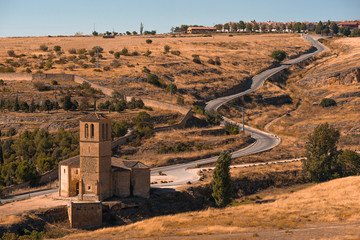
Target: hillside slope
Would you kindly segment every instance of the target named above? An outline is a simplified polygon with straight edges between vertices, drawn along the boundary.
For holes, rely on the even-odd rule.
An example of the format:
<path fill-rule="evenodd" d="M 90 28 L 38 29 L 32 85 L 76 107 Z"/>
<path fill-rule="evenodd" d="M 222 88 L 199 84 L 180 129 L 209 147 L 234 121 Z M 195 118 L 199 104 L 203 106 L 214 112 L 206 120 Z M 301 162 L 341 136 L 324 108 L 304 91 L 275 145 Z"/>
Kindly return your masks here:
<path fill-rule="evenodd" d="M 243 205 L 221 209 L 210 208 L 204 211 L 192 212 L 170 216 L 157 217 L 126 226 L 104 229 L 89 233 L 66 236 L 67 239 L 96 239 L 100 238 L 107 239 L 150 238 L 182 239 L 186 237 L 194 239 L 206 239 L 210 238 L 223 239 L 253 237 L 258 237 L 268 239 L 287 239 L 292 238 L 301 239 L 318 238 L 327 239 L 358 239 L 360 235 L 360 201 L 360 176 L 338 179 L 323 183 L 292 193 L 269 197 L 268 203 Z"/>

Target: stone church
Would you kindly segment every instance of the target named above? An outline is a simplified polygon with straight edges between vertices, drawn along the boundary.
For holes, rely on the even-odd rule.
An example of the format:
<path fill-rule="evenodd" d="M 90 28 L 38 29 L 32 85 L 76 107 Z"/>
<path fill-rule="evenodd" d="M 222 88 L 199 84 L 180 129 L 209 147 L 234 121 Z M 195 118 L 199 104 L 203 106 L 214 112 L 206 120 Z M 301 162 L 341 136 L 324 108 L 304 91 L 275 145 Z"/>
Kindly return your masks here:
<path fill-rule="evenodd" d="M 111 140 L 111 120 L 104 115 L 96 112 L 85 117 L 80 120 L 80 155 L 60 162 L 59 165 L 59 195 L 63 197 L 74 197 L 78 196 L 78 200 L 91 201 L 101 201 L 112 196 L 122 197 L 135 196 L 149 198 L 150 194 L 150 168 L 138 161 L 129 161 L 118 158 L 112 157 Z"/>

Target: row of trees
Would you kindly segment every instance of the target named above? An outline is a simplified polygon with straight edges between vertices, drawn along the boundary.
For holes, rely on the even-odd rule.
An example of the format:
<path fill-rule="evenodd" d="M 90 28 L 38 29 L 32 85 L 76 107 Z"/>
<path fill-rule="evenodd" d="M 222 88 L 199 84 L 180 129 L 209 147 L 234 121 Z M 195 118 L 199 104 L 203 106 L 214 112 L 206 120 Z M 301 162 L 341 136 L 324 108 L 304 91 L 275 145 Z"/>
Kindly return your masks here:
<path fill-rule="evenodd" d="M 113 31 L 107 31 L 102 34 L 94 30 L 92 33 L 93 36 L 97 36 L 102 35 L 109 36 L 126 35 L 138 35 L 138 32 L 136 31 L 131 31 L 133 32 L 128 31 L 121 33 Z M 140 35 L 156 35 L 156 30 L 150 30 L 152 31 L 145 30 L 144 32 L 144 26 L 142 22 L 140 25 Z"/>

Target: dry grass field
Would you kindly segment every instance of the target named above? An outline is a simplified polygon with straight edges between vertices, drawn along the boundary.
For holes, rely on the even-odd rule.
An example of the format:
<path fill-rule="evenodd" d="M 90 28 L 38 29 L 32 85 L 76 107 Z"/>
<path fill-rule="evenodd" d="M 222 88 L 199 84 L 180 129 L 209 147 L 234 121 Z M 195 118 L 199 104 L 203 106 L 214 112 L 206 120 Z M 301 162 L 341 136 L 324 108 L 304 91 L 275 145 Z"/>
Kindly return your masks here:
<path fill-rule="evenodd" d="M 210 208 L 204 211 L 186 213 L 169 216 L 158 217 L 126 226 L 99 230 L 94 232 L 67 236 L 67 239 L 96 239 L 100 237 L 106 239 L 146 238 L 153 239 L 165 238 L 178 239 L 182 238 L 199 239 L 225 239 L 232 236 L 242 239 L 249 235 L 255 239 L 264 235 L 267 240 L 277 234 L 287 232 L 287 239 L 292 238 L 292 234 L 296 234 L 300 231 L 306 232 L 309 227 L 313 230 L 319 229 L 311 238 L 317 239 L 328 230 L 324 230 L 323 226 L 337 226 L 337 233 L 331 236 L 332 238 L 346 236 L 347 231 L 342 232 L 346 227 L 355 225 L 353 231 L 357 229 L 360 218 L 359 192 L 360 182 L 360 177 L 348 177 L 312 186 L 290 193 L 268 196 L 273 201 L 268 203 L 242 205 L 220 209 Z M 360 236 L 353 233 L 353 239 Z"/>
<path fill-rule="evenodd" d="M 221 130 L 220 126 L 211 129 L 205 128 L 194 128 L 155 133 L 155 135 L 149 139 L 144 139 L 140 146 L 133 147 L 131 146 L 122 146 L 119 154 L 127 159 L 140 161 L 151 167 L 187 162 L 211 156 L 215 156 L 221 152 L 227 150 L 229 151 L 241 148 L 251 143 L 250 136 L 241 134 L 235 135 L 226 135 L 224 131 L 218 131 L 222 134 L 202 133 L 202 131 L 211 130 Z M 134 154 L 127 155 L 126 153 L 130 153 L 136 151 Z"/>
<path fill-rule="evenodd" d="M 30 68 L 32 72 L 59 73 L 61 72 L 85 76 L 97 83 L 111 87 L 129 95 L 147 95 L 147 97 L 170 100 L 167 92 L 140 80 L 148 75 L 142 71 L 146 68 L 159 76 L 168 84 L 172 79 L 177 86 L 187 102 L 211 97 L 242 82 L 244 78 L 255 75 L 259 71 L 271 65 L 272 60 L 269 56 L 274 49 L 284 49 L 291 57 L 309 49 L 310 45 L 297 34 L 267 34 L 265 35 L 235 35 L 231 38 L 227 35 L 218 35 L 198 37 L 174 37 L 163 35 L 153 37 L 139 36 L 119 36 L 114 39 L 104 39 L 100 37 L 46 37 L 0 38 L 0 63 L 5 66 L 15 66 L 16 72 L 23 72 L 26 68 Z M 100 72 L 94 72 L 96 64 L 90 62 L 92 57 L 87 53 L 95 46 L 101 46 L 104 50 L 100 64 Z M 121 55 L 118 60 L 108 51 L 121 52 L 124 47 L 128 50 L 128 56 Z M 164 54 L 164 45 L 170 46 L 170 51 L 181 51 L 179 56 L 170 53 Z M 86 49 L 86 53 L 78 54 L 70 54 L 68 50 L 73 49 Z M 26 54 L 26 56 L 15 58 L 8 56 L 7 50 L 14 50 L 16 55 Z M 202 65 L 192 62 L 194 53 L 199 55 Z M 218 56 L 221 65 L 215 65 L 208 63 L 209 59 L 215 60 Z M 62 52 L 57 53 L 52 49 L 57 45 L 61 47 Z M 49 50 L 45 52 L 38 48 L 43 44 L 47 46 Z M 152 52 L 150 56 L 142 56 L 148 49 Z M 152 44 L 146 44 L 146 39 L 152 39 Z"/>

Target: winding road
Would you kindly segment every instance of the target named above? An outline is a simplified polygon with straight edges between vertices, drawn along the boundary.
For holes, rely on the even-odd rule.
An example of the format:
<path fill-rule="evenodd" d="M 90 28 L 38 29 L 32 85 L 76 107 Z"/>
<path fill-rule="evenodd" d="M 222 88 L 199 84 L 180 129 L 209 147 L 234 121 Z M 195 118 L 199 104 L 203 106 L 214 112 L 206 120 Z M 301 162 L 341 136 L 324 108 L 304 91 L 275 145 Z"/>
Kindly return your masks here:
<path fill-rule="evenodd" d="M 208 102 L 205 108 L 206 111 L 213 110 L 217 110 L 226 103 L 258 89 L 263 86 L 265 80 L 284 69 L 307 59 L 327 49 L 328 48 L 317 41 L 320 38 L 303 34 L 301 36 L 316 48 L 316 51 L 299 56 L 284 63 L 277 67 L 265 71 L 253 77 L 247 87 L 241 92 L 231 95 L 215 99 Z M 175 188 L 180 186 L 189 182 L 193 182 L 199 179 L 199 176 L 194 172 L 189 169 L 199 165 L 216 162 L 217 156 L 187 163 L 155 168 L 151 170 L 151 176 L 158 176 L 160 171 L 167 176 L 171 176 L 174 181 L 165 183 L 152 184 L 151 187 L 171 188 Z M 281 141 L 279 137 L 251 127 L 247 126 L 245 128 L 246 132 L 251 133 L 253 139 L 255 139 L 255 142 L 246 148 L 232 152 L 232 158 L 237 158 L 243 156 L 259 153 L 273 148 L 278 145 Z M 225 121 L 239 124 L 229 119 L 224 117 Z"/>

